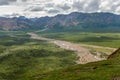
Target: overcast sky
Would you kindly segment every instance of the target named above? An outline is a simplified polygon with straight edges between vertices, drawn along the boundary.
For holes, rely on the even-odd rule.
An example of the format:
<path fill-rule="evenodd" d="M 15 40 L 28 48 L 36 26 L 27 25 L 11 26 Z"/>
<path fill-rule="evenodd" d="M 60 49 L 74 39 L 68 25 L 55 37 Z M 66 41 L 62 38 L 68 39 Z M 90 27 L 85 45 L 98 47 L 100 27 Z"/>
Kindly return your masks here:
<path fill-rule="evenodd" d="M 110 13 L 120 14 L 120 0 L 0 0 L 0 16 L 7 16 L 11 15 L 12 16 L 16 16 L 23 15 L 27 17 L 35 17 L 48 16 L 52 16 L 58 14 L 68 13 L 77 11 L 82 12 L 112 12 Z"/>

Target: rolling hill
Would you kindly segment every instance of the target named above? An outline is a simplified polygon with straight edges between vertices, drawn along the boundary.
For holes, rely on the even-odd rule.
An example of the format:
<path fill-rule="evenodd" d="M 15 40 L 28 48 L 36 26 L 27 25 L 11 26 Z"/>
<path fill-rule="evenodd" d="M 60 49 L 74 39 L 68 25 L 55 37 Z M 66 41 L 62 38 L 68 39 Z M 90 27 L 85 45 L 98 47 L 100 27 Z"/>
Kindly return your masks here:
<path fill-rule="evenodd" d="M 118 49 L 116 53 L 115 51 L 115 54 L 111 55 L 108 60 L 102 61 L 91 63 L 86 64 L 82 65 L 79 65 L 75 66 L 60 70 L 47 73 L 42 75 L 38 75 L 34 76 L 32 80 L 120 80 L 120 67 L 119 69 L 120 63 L 119 65 L 120 57 L 120 49 Z"/>

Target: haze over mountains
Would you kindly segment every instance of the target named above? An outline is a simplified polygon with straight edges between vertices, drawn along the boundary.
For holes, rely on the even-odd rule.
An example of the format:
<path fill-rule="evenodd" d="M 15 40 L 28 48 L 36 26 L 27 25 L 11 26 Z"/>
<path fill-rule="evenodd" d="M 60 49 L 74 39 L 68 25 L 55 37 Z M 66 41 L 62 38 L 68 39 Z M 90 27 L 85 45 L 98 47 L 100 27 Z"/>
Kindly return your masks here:
<path fill-rule="evenodd" d="M 99 30 L 100 32 L 100 30 L 111 31 L 120 31 L 120 15 L 118 15 L 110 13 L 86 13 L 74 12 L 66 15 L 62 14 L 57 15 L 53 17 L 47 17 L 49 16 L 37 18 L 27 18 L 24 16 L 16 17 L 12 18 L 0 17 L 0 29 L 3 30 L 32 30 L 45 29 L 45 28 L 53 30 L 71 30 L 69 29 L 81 30 L 85 31 L 88 30 L 95 31 Z"/>

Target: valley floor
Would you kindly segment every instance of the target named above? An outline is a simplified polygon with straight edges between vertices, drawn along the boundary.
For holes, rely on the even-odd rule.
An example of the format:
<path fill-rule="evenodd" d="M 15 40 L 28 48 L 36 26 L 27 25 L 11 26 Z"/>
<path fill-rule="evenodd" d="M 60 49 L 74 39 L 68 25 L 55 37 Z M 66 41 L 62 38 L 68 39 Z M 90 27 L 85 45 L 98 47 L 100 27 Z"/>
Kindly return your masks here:
<path fill-rule="evenodd" d="M 115 48 L 105 47 L 90 45 L 78 43 L 80 44 L 78 44 L 66 41 L 59 40 L 47 38 L 41 37 L 41 36 L 34 33 L 26 33 L 30 35 L 32 39 L 44 40 L 49 42 L 52 43 L 53 43 L 60 47 L 64 49 L 75 51 L 79 58 L 79 60 L 75 62 L 78 64 L 84 64 L 89 62 L 93 62 L 97 61 L 104 60 L 108 57 L 106 56 L 109 55 L 115 50 Z"/>
<path fill-rule="evenodd" d="M 78 59 L 77 55 L 73 52 L 75 51 L 67 50 L 63 49 L 56 45 L 52 43 L 48 43 L 47 41 L 41 40 L 31 39 L 29 35 L 28 36 L 25 32 L 11 31 L 0 31 L 0 80 L 31 80 L 32 77 L 37 75 L 57 70 L 66 68 L 72 66 L 76 65 L 76 62 Z"/>
<path fill-rule="evenodd" d="M 103 34 L 95 33 L 73 33 L 69 34 L 65 33 L 66 34 L 62 33 L 62 35 L 56 35 L 56 33 L 53 33 L 49 34 L 48 37 L 44 36 L 45 37 L 40 37 L 48 33 L 43 34 L 39 33 L 30 33 L 14 31 L 1 31 L 0 34 L 0 80 L 110 80 L 120 76 L 120 66 L 119 64 L 120 60 L 120 56 L 118 53 L 117 57 L 112 60 L 106 60 L 111 53 L 119 46 L 120 41 L 120 36 L 119 34 L 115 34 L 113 33 L 112 35 L 107 33 Z M 107 44 L 101 44 L 102 42 L 105 42 Z M 95 42 L 96 44 L 91 43 L 91 41 Z M 102 46 L 98 45 L 97 45 L 98 43 Z M 108 47 L 103 47 L 104 45 Z M 75 65 L 77 64 L 75 63 L 79 64 L 81 65 Z M 81 42 L 81 41 L 85 41 L 86 42 Z M 87 42 L 90 43 L 90 44 L 87 44 Z M 112 45 L 114 46 L 112 48 L 111 44 Z M 102 77 L 100 76 L 105 75 Z M 93 63 L 88 63 L 91 62 Z M 87 63 L 89 64 L 84 64 Z"/>

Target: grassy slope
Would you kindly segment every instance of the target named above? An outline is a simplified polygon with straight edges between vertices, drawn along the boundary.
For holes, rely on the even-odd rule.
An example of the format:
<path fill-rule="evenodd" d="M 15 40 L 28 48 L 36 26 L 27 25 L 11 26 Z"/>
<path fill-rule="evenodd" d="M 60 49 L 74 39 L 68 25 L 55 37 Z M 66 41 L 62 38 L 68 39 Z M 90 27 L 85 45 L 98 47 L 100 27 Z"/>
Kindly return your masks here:
<path fill-rule="evenodd" d="M 56 71 L 51 72 L 41 75 L 37 75 L 31 79 L 34 80 L 119 80 L 120 78 L 120 54 L 118 54 L 114 59 L 102 61 L 90 63 L 83 65 L 79 65 Z M 77 33 L 79 32 L 72 33 L 66 32 L 68 33 L 64 32 L 66 33 L 53 33 L 39 34 L 46 37 L 51 38 L 59 39 L 68 41 L 80 43 L 84 43 L 88 44 L 104 46 L 113 47 L 120 47 L 119 45 L 120 43 L 120 34 L 118 33 Z"/>
<path fill-rule="evenodd" d="M 77 43 L 82 43 L 94 45 L 103 46 L 112 47 L 116 47 L 116 48 L 120 47 L 119 45 L 120 43 L 120 33 L 94 33 L 80 32 L 57 32 L 53 33 L 52 32 L 48 33 L 37 33 L 45 37 L 57 39 L 69 41 Z"/>
<path fill-rule="evenodd" d="M 47 73 L 42 75 L 38 75 L 33 78 L 33 80 L 120 80 L 120 54 L 117 54 L 114 59 L 103 61 L 97 62 L 85 64 L 86 65 L 79 65 L 60 70 Z"/>
<path fill-rule="evenodd" d="M 73 52 L 64 50 L 54 45 L 47 43 L 43 41 L 31 40 L 28 39 L 29 36 L 23 34 L 24 35 L 19 35 L 22 33 L 18 34 L 16 34 L 17 38 L 12 38 L 8 36 L 5 36 L 7 37 L 1 35 L 1 43 L 5 43 L 0 46 L 0 70 L 0 80 L 107 80 L 120 79 L 120 54 L 116 55 L 116 56 L 114 59 L 105 61 L 96 62 L 83 65 L 77 65 L 72 67 L 71 65 L 74 65 L 75 63 L 74 64 L 76 57 L 77 56 L 73 55 Z M 97 45 L 102 42 L 96 42 L 96 40 L 103 39 L 104 39 L 105 44 L 101 44 L 105 46 L 107 41 L 110 44 L 106 46 L 117 47 L 118 46 L 119 48 L 119 34 L 115 33 L 115 34 L 108 33 L 104 34 L 84 33 L 80 33 L 77 35 L 79 33 L 70 34 L 68 34 L 58 33 L 57 38 L 59 39 L 61 39 L 65 38 L 70 41 L 77 42 L 76 40 L 78 39 L 78 41 L 84 38 L 90 37 L 94 37 L 96 36 L 94 43 Z M 116 43 L 116 41 L 118 41 L 117 46 L 112 44 L 117 44 Z M 59 38 L 59 34 L 64 37 L 61 37 Z M 89 42 L 88 42 L 88 44 L 94 44 Z M 115 42 L 115 43 L 111 44 L 110 45 L 111 42 Z M 43 35 L 48 36 L 48 34 L 45 34 Z M 62 68 L 66 68 L 67 69 L 62 69 Z M 87 43 L 87 40 L 86 42 L 83 43 Z M 56 32 L 55 35 L 56 37 Z M 117 37 L 114 36 L 116 35 Z M 109 39 L 110 41 L 107 40 Z M 68 68 L 65 67 L 70 67 Z M 12 41 L 12 45 L 11 43 Z M 9 42 L 9 46 L 8 44 Z"/>
<path fill-rule="evenodd" d="M 77 60 L 76 55 L 72 51 L 61 49 L 59 47 L 52 44 L 48 43 L 44 41 L 39 41 L 31 39 L 29 39 L 29 36 L 24 34 L 23 32 L 10 32 L 12 33 L 6 32 L 1 32 L 0 39 L 0 74 L 0 80 L 30 80 L 29 78 L 33 76 L 38 74 L 42 74 L 46 72 L 47 72 L 64 68 L 70 66 L 75 65 L 75 61 Z M 12 37 L 10 37 L 11 35 L 12 35 Z M 12 34 L 14 34 L 14 37 L 13 35 Z"/>

